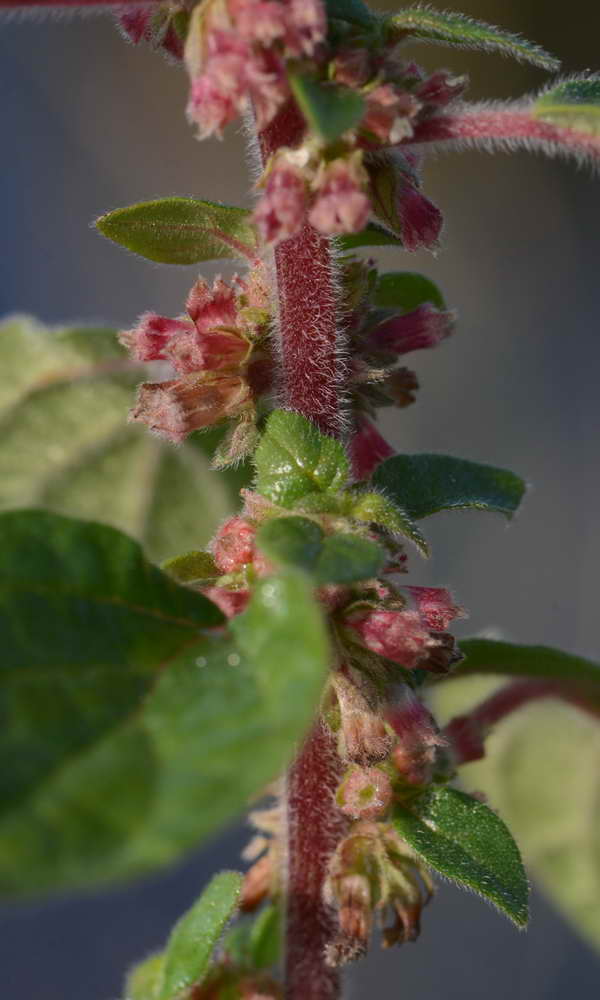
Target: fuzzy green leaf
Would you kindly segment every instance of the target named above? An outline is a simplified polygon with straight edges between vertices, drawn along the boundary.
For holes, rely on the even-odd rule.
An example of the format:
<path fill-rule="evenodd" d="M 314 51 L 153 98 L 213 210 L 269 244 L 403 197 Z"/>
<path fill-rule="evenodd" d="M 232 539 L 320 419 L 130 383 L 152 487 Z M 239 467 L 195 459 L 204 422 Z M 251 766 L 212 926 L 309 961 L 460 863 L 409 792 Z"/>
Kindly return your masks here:
<path fill-rule="evenodd" d="M 415 39 L 469 49 L 478 49 L 503 54 L 550 71 L 556 71 L 561 64 L 557 59 L 537 45 L 526 40 L 517 35 L 476 20 L 455 11 L 437 11 L 425 5 L 404 9 L 386 19 L 385 26 L 389 37 L 401 39 L 406 36 Z"/>
<path fill-rule="evenodd" d="M 449 456 L 433 454 L 399 455 L 387 459 L 378 466 L 373 476 L 373 485 L 383 490 L 392 500 L 403 508 L 411 518 L 420 519 L 444 510 L 465 509 L 471 508 L 501 513 L 510 519 L 519 506 L 525 491 L 525 485 L 522 479 L 509 471 Z"/>
<path fill-rule="evenodd" d="M 350 472 L 349 461 L 343 448 L 338 441 L 320 433 L 312 423 L 298 413 L 276 410 L 270 415 L 254 458 L 257 473 L 256 489 L 274 503 L 286 508 L 292 508 L 299 502 L 314 496 L 318 498 L 324 494 L 334 495 L 344 487 Z"/>
<path fill-rule="evenodd" d="M 329 19 L 345 20 L 351 24 L 366 28 L 370 28 L 377 20 L 376 15 L 360 0 L 325 0 L 325 5 L 327 13 Z"/>
<path fill-rule="evenodd" d="M 551 124 L 596 136 L 600 136 L 600 73 L 586 76 L 573 77 L 550 87 L 537 98 L 532 107 L 532 114 L 537 118 Z"/>
<path fill-rule="evenodd" d="M 335 239 L 342 251 L 347 252 L 358 248 L 365 247 L 393 245 L 397 247 L 402 245 L 402 241 L 385 227 L 376 222 L 371 222 L 361 231 L 357 233 L 346 234 Z"/>
<path fill-rule="evenodd" d="M 256 235 L 250 221 L 250 212 L 245 209 L 189 198 L 174 197 L 135 204 L 109 212 L 96 221 L 97 229 L 108 239 L 149 260 L 169 264 L 190 265 L 206 260 L 241 257 L 243 248 L 252 251 L 256 246 Z"/>
<path fill-rule="evenodd" d="M 22 587 L 6 605 L 5 670 L 11 666 L 12 647 L 22 656 L 12 682 L 4 687 L 8 722 L 1 733 L 5 755 L 16 762 L 7 776 L 6 812 L 0 817 L 0 890 L 13 896 L 106 883 L 160 867 L 179 857 L 234 816 L 247 800 L 283 769 L 315 712 L 328 660 L 328 643 L 322 616 L 305 577 L 291 572 L 261 581 L 247 611 L 235 620 L 236 644 L 228 631 L 205 631 L 201 626 L 222 621 L 221 613 L 197 593 L 177 586 L 159 571 L 145 565 L 140 583 L 134 571 L 141 558 L 138 548 L 121 536 L 107 569 L 93 546 L 78 543 L 58 560 L 47 546 L 51 528 L 41 529 L 21 548 L 21 577 L 34 571 L 35 583 L 30 592 Z M 4 514 L 13 547 L 19 542 L 18 517 L 46 518 L 46 525 L 64 520 L 50 516 Z M 106 596 L 96 605 L 77 582 L 91 577 L 92 592 Z M 94 538 L 113 538 L 117 532 L 93 525 Z M 44 668 L 34 676 L 33 666 L 39 661 Z M 148 694 L 148 676 L 155 682 Z"/>
<path fill-rule="evenodd" d="M 545 699 L 522 708 L 497 725 L 486 741 L 486 758 L 461 768 L 464 783 L 486 794 L 493 807 L 499 809 L 517 839 L 530 874 L 554 904 L 591 945 L 600 951 L 600 799 L 598 795 L 598 775 L 600 771 L 600 727 L 599 722 L 571 706 Z M 434 709 L 441 722 L 469 711 L 497 687 L 500 678 L 470 676 L 437 686 L 433 692 Z"/>
<path fill-rule="evenodd" d="M 488 899 L 520 927 L 526 926 L 528 919 L 528 883 L 517 846 L 504 822 L 484 804 L 453 788 L 439 787 L 430 790 L 410 803 L 395 806 L 392 823 L 397 831 L 433 870 Z"/>
<path fill-rule="evenodd" d="M 592 661 L 548 647 L 540 646 L 519 645 L 500 641 L 474 638 L 460 641 L 460 647 L 465 657 L 456 667 L 449 679 L 472 675 L 506 675 L 512 677 L 545 679 L 562 682 L 592 705 L 600 707 L 600 665 Z"/>
<path fill-rule="evenodd" d="M 321 82 L 312 77 L 298 73 L 289 73 L 289 80 L 293 93 L 304 116 L 310 127 L 323 142 L 332 143 L 348 130 L 354 128 L 359 124 L 365 109 L 365 102 L 361 95 L 347 87 L 334 84 Z"/>
<path fill-rule="evenodd" d="M 124 1000 L 159 1000 L 159 992 L 162 984 L 164 964 L 164 953 L 160 952 L 151 955 L 133 967 L 128 973 L 125 985 L 125 995 Z"/>
<path fill-rule="evenodd" d="M 130 362 L 112 330 L 90 328 L 47 328 L 29 317 L 15 316 L 0 323 L 0 363 L 3 373 L 0 388 L 0 427 L 2 435 L 0 454 L 0 509 L 42 507 L 77 517 L 107 522 L 135 537 L 154 559 L 161 560 L 194 545 L 206 544 L 220 521 L 234 510 L 239 488 L 248 480 L 244 469 L 216 474 L 210 468 L 209 458 L 221 431 L 194 436 L 178 449 L 162 442 L 139 425 L 127 424 L 127 413 L 133 403 L 136 384 L 144 377 L 140 368 Z"/>
<path fill-rule="evenodd" d="M 383 551 L 378 545 L 357 535 L 338 533 L 325 537 L 318 523 L 302 517 L 282 517 L 265 522 L 258 531 L 257 540 L 259 546 L 269 558 L 279 564 L 295 566 L 313 575 L 317 584 L 335 583 L 346 584 L 374 577 L 380 570 L 385 559 Z"/>
<path fill-rule="evenodd" d="M 400 309 L 404 312 L 410 312 L 427 303 L 433 305 L 442 310 L 446 309 L 446 304 L 437 286 L 428 278 L 417 273 L 407 272 L 392 272 L 379 275 L 373 297 L 373 305 L 380 308 Z"/>
<path fill-rule="evenodd" d="M 423 556 L 427 557 L 429 553 L 429 547 L 427 542 L 416 523 L 409 517 L 405 511 L 394 504 L 386 497 L 379 493 L 373 492 L 359 494 L 357 499 L 349 506 L 349 514 L 356 519 L 381 526 L 391 533 L 401 534 L 410 539 L 416 546 Z"/>
<path fill-rule="evenodd" d="M 191 986 L 202 981 L 208 970 L 212 953 L 227 923 L 237 908 L 243 879 L 239 873 L 224 871 L 215 876 L 194 905 L 180 919 L 172 930 L 165 952 L 163 974 L 157 1000 L 176 1000 Z"/>
<path fill-rule="evenodd" d="M 44 512 L 26 511 L 0 514 L 0 617 L 3 639 L 2 670 L 3 724 L 0 735 L 3 759 L 12 761 L 0 778 L 0 815 L 6 815 L 46 782 L 51 781 L 69 759 L 92 747 L 140 707 L 160 669 L 194 639 L 200 628 L 221 624 L 222 613 L 201 595 L 179 587 L 145 560 L 138 544 L 110 527 L 72 520 Z"/>
<path fill-rule="evenodd" d="M 278 963 L 282 948 L 282 916 L 280 907 L 273 904 L 267 904 L 254 919 L 237 921 L 225 937 L 221 950 L 233 965 L 254 972 L 272 967 Z"/>

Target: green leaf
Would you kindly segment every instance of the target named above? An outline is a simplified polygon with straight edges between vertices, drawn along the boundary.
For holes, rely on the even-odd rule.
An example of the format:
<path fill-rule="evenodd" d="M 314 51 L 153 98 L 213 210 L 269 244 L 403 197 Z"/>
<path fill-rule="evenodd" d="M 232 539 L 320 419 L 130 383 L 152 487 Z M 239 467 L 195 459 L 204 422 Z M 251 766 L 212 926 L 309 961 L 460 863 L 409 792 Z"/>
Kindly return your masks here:
<path fill-rule="evenodd" d="M 397 455 L 385 460 L 377 467 L 373 476 L 373 485 L 383 490 L 393 502 L 399 504 L 411 518 L 420 519 L 444 510 L 475 508 L 504 514 L 507 518 L 511 518 L 521 502 L 526 487 L 522 479 L 509 471 L 449 456 L 433 454 L 414 455 Z"/>
<path fill-rule="evenodd" d="M 293 516 L 284 516 L 264 522 L 257 531 L 257 544 L 266 556 L 277 564 L 290 565 L 310 572 L 314 569 L 322 550 L 324 533 L 317 523 L 306 518 Z"/>
<path fill-rule="evenodd" d="M 13 651 L 21 656 L 14 681 L 3 686 L 6 704 L 2 740 L 6 758 L 15 762 L 6 776 L 5 812 L 0 816 L 0 889 L 13 896 L 101 884 L 161 867 L 177 858 L 230 819 L 285 766 L 315 712 L 328 660 L 328 642 L 324 622 L 305 575 L 291 572 L 261 581 L 247 611 L 235 620 L 236 645 L 228 631 L 204 630 L 222 620 L 220 612 L 199 594 L 179 586 L 142 560 L 136 545 L 106 527 L 80 527 L 53 515 L 7 514 L 1 518 L 8 538 L 2 558 L 16 553 L 7 570 L 15 574 L 19 589 L 7 590 L 4 670 L 13 665 Z M 119 542 L 107 560 L 97 538 Z M 73 540 L 63 551 L 48 543 L 55 536 Z M 92 592 L 103 600 L 88 598 L 82 581 L 91 579 Z M 93 529 L 93 543 L 85 541 L 85 531 Z M 24 586 L 33 573 L 34 585 Z"/>
<path fill-rule="evenodd" d="M 321 434 L 314 425 L 300 414 L 276 409 L 270 416 L 254 457 L 257 475 L 255 488 L 274 503 L 286 508 L 292 508 L 305 499 L 323 494 L 335 495 L 343 488 L 350 474 L 349 461 L 341 444 L 333 438 Z"/>
<path fill-rule="evenodd" d="M 259 546 L 270 559 L 280 564 L 294 566 L 312 574 L 318 584 L 333 583 L 346 584 L 375 577 L 383 566 L 385 554 L 377 544 L 354 534 L 338 533 L 325 537 L 318 524 L 306 518 L 298 517 L 282 517 L 265 522 L 258 531 L 257 538 Z"/>
<path fill-rule="evenodd" d="M 337 533 L 326 538 L 316 568 L 317 582 L 323 584 L 327 583 L 348 584 L 376 577 L 385 563 L 385 554 L 382 548 L 374 542 L 356 535 L 345 533 Z"/>
<path fill-rule="evenodd" d="M 225 871 L 215 876 L 190 910 L 182 916 L 173 929 L 168 942 L 164 959 L 163 979 L 158 994 L 158 1000 L 176 1000 L 187 988 L 202 981 L 208 970 L 212 953 L 226 925 L 236 910 L 243 880 L 241 874 Z"/>
<path fill-rule="evenodd" d="M 348 87 L 319 81 L 311 76 L 292 72 L 288 74 L 291 88 L 300 108 L 310 127 L 323 142 L 332 143 L 345 132 L 356 127 L 362 119 L 365 109 L 365 102 L 361 95 Z"/>
<path fill-rule="evenodd" d="M 58 773 L 68 759 L 94 745 L 138 708 L 163 666 L 197 636 L 199 628 L 221 624 L 223 616 L 213 604 L 200 595 L 179 587 L 145 560 L 137 543 L 109 527 L 76 521 L 46 513 L 32 511 L 0 514 L 0 620 L 3 639 L 2 671 L 3 725 L 0 732 L 1 755 L 12 763 L 0 777 L 0 815 L 8 813 Z"/>
<path fill-rule="evenodd" d="M 228 962 L 235 966 L 254 972 L 275 966 L 279 961 L 282 948 L 282 916 L 280 906 L 273 904 L 267 904 L 254 919 L 238 920 L 226 936 L 220 949 Z"/>
<path fill-rule="evenodd" d="M 143 378 L 143 370 L 130 362 L 112 330 L 78 327 L 49 329 L 28 317 L 14 316 L 0 324 L 0 363 L 3 373 L 0 388 L 0 509 L 43 507 L 72 516 L 107 522 L 137 538 L 152 557 L 161 560 L 193 545 L 205 545 L 222 519 L 234 510 L 238 492 L 247 477 L 245 470 L 215 474 L 210 468 L 209 457 L 222 430 L 196 435 L 178 449 L 161 441 L 139 425 L 127 424 L 127 412 L 133 404 L 136 384 Z"/>
<path fill-rule="evenodd" d="M 361 231 L 357 233 L 346 234 L 336 238 L 337 244 L 343 252 L 347 252 L 362 247 L 393 245 L 397 247 L 402 245 L 402 241 L 385 227 L 376 222 L 371 222 Z"/>
<path fill-rule="evenodd" d="M 504 822 L 484 804 L 453 788 L 436 787 L 411 802 L 395 806 L 392 823 L 397 831 L 429 866 L 440 874 L 488 899 L 520 927 L 526 926 L 528 919 L 528 883 L 517 846 Z"/>
<path fill-rule="evenodd" d="M 237 258 L 256 248 L 256 235 L 250 221 L 250 212 L 246 209 L 183 197 L 171 197 L 137 204 L 111 211 L 96 220 L 97 229 L 108 239 L 149 260 L 168 264 L 189 265 L 213 259 Z"/>
<path fill-rule="evenodd" d="M 438 11 L 424 6 L 403 9 L 397 14 L 386 19 L 385 24 L 389 37 L 401 39 L 406 35 L 428 42 L 435 42 L 468 49 L 476 49 L 501 53 L 550 71 L 556 71 L 560 65 L 559 61 L 537 45 L 526 40 L 517 35 L 476 20 L 454 11 Z"/>
<path fill-rule="evenodd" d="M 125 985 L 125 1000 L 159 1000 L 159 993 L 162 983 L 165 953 L 160 952 L 150 956 L 133 967 L 128 974 Z"/>
<path fill-rule="evenodd" d="M 349 514 L 356 519 L 381 526 L 392 533 L 399 533 L 410 539 L 416 546 L 423 556 L 427 557 L 429 553 L 429 546 L 419 528 L 406 512 L 391 502 L 387 497 L 375 492 L 361 493 L 349 508 Z"/>
<path fill-rule="evenodd" d="M 519 842 L 528 870 L 547 896 L 589 943 L 600 950 L 600 856 L 598 832 L 600 825 L 600 800 L 598 794 L 598 775 L 600 771 L 600 726 L 596 720 L 562 703 L 546 700 L 521 708 L 497 726 L 486 741 L 486 758 L 461 768 L 463 779 L 468 786 L 482 791 L 494 807 L 499 809 Z M 496 688 L 500 678 L 472 676 L 437 686 L 432 693 L 436 712 L 444 723 L 455 715 L 466 713 Z"/>
<path fill-rule="evenodd" d="M 181 583 L 189 583 L 214 578 L 222 575 L 209 552 L 195 550 L 165 561 L 161 567 L 167 574 Z"/>
<path fill-rule="evenodd" d="M 442 310 L 446 310 L 446 305 L 441 293 L 433 281 L 426 277 L 417 273 L 409 272 L 392 272 L 379 275 L 373 296 L 373 305 L 379 308 L 385 308 L 400 309 L 404 312 L 410 312 L 427 303 L 433 305 Z"/>
<path fill-rule="evenodd" d="M 594 703 L 600 704 L 600 665 L 589 660 L 548 647 L 538 646 L 518 645 L 501 641 L 474 638 L 460 641 L 460 647 L 466 658 L 455 668 L 451 678 L 475 674 L 543 678 L 560 681 L 575 687 Z"/>
<path fill-rule="evenodd" d="M 325 0 L 325 5 L 327 13 L 328 19 L 336 19 L 343 20 L 361 27 L 369 28 L 373 26 L 377 19 L 371 10 L 360 0 Z"/>
<path fill-rule="evenodd" d="M 573 77 L 550 87 L 537 98 L 531 109 L 534 116 L 551 124 L 596 136 L 600 135 L 600 74 L 592 74 L 587 76 Z"/>

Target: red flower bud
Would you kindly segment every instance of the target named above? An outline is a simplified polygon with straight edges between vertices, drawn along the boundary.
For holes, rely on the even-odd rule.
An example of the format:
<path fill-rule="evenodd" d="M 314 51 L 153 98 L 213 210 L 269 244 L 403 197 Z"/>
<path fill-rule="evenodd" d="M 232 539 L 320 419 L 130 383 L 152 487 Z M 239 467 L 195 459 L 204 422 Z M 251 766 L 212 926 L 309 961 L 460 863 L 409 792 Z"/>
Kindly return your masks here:
<path fill-rule="evenodd" d="M 236 516 L 227 520 L 219 529 L 212 543 L 212 550 L 216 565 L 223 574 L 234 573 L 253 561 L 256 553 L 255 542 L 256 531 L 255 527 L 242 517 Z"/>
<path fill-rule="evenodd" d="M 361 609 L 350 613 L 346 619 L 346 623 L 365 646 L 372 651 L 401 665 L 406 669 L 415 669 L 427 655 L 430 649 L 437 644 L 437 640 L 431 636 L 429 630 L 425 628 L 420 615 L 414 611 L 379 609 Z"/>
<path fill-rule="evenodd" d="M 393 796 L 392 787 L 389 777 L 382 771 L 375 767 L 366 768 L 352 767 L 339 787 L 336 797 L 337 804 L 344 813 L 354 819 L 374 820 L 385 815 L 391 804 Z"/>
<path fill-rule="evenodd" d="M 242 377 L 235 375 L 218 376 L 211 379 L 190 375 L 181 379 L 157 383 L 143 383 L 138 390 L 137 404 L 130 414 L 130 420 L 145 422 L 152 430 L 176 443 L 182 442 L 189 433 L 215 424 L 226 418 L 239 415 L 250 399 L 249 385 Z"/>
<path fill-rule="evenodd" d="M 379 349 L 402 355 L 417 350 L 435 347 L 453 332 L 455 318 L 453 312 L 441 311 L 427 303 L 410 312 L 395 316 L 385 320 L 368 334 L 368 344 Z"/>

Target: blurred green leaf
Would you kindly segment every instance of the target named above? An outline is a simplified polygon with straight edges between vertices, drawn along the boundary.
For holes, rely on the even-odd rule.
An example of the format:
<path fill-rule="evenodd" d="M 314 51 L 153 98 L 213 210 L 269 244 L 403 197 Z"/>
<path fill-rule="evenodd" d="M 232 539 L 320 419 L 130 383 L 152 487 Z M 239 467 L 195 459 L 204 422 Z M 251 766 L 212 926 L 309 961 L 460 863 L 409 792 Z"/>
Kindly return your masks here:
<path fill-rule="evenodd" d="M 0 619 L 3 642 L 2 726 L 0 736 L 3 760 L 10 761 L 0 777 L 0 815 L 9 815 L 55 776 L 72 759 L 100 742 L 141 706 L 160 670 L 198 635 L 200 628 L 218 625 L 224 620 L 220 611 L 202 596 L 180 587 L 145 560 L 138 544 L 110 527 L 72 520 L 44 512 L 26 511 L 0 514 L 0 566 L 2 581 Z"/>
<path fill-rule="evenodd" d="M 293 516 L 284 516 L 265 521 L 259 528 L 257 534 L 257 544 L 268 558 L 278 564 L 294 566 L 309 572 L 314 570 L 322 550 L 324 535 L 322 530 L 317 523 L 306 518 Z"/>
<path fill-rule="evenodd" d="M 492 902 L 520 927 L 526 926 L 528 919 L 528 883 L 518 849 L 509 830 L 501 819 L 481 802 L 453 788 L 439 787 L 431 789 L 414 800 L 395 807 L 392 821 L 396 830 L 431 868 L 460 885 L 470 889 Z"/>
<path fill-rule="evenodd" d="M 266 555 L 276 563 L 294 566 L 312 574 L 317 584 L 335 583 L 348 584 L 376 576 L 383 564 L 385 557 L 383 550 L 372 541 L 350 533 L 336 533 L 326 537 L 317 523 L 305 518 L 284 516 L 262 523 L 257 535 L 257 542 Z"/>
<path fill-rule="evenodd" d="M 167 264 L 189 265 L 208 260 L 227 258 L 238 258 L 242 255 L 239 244 L 252 251 L 256 248 L 256 235 L 251 223 L 249 210 L 191 198 L 173 197 L 135 204 L 109 212 L 96 220 L 96 227 L 106 238 L 147 259 Z"/>
<path fill-rule="evenodd" d="M 520 61 L 529 63 L 550 71 L 556 71 L 560 65 L 559 61 L 540 47 L 512 33 L 481 22 L 455 11 L 437 11 L 427 6 L 401 9 L 399 13 L 386 18 L 385 27 L 390 38 L 399 40 L 407 36 L 425 41 L 441 43 L 462 48 L 484 50 L 511 56 Z"/>
<path fill-rule="evenodd" d="M 564 682 L 583 692 L 590 700 L 600 705 L 600 664 L 549 647 L 512 644 L 501 641 L 474 638 L 460 641 L 460 647 L 465 656 L 464 660 L 455 667 L 450 679 L 471 675 L 505 675 L 520 677 L 546 678 Z"/>
<path fill-rule="evenodd" d="M 323 584 L 328 583 L 349 584 L 376 577 L 385 563 L 385 554 L 382 548 L 374 542 L 356 535 L 347 533 L 336 533 L 326 538 L 316 568 L 317 582 Z"/>
<path fill-rule="evenodd" d="M 404 510 L 379 493 L 373 492 L 358 494 L 357 498 L 349 508 L 349 512 L 353 518 L 382 526 L 392 533 L 402 534 L 413 542 L 421 553 L 427 557 L 429 553 L 428 544 L 416 523 L 412 520 Z"/>
<path fill-rule="evenodd" d="M 521 501 L 525 491 L 525 485 L 522 479 L 511 472 L 486 465 L 444 455 L 430 454 L 398 455 L 385 460 L 377 467 L 373 476 L 373 485 L 383 490 L 392 500 L 403 508 L 411 518 L 420 519 L 444 510 L 475 508 L 504 514 L 507 518 L 511 518 Z"/>
<path fill-rule="evenodd" d="M 445 302 L 437 286 L 428 278 L 417 273 L 409 272 L 391 272 L 379 275 L 373 297 L 373 305 L 379 308 L 385 308 L 400 309 L 404 312 L 410 312 L 427 303 L 431 304 L 442 310 L 446 308 Z"/>
<path fill-rule="evenodd" d="M 235 872 L 226 871 L 215 875 L 196 903 L 179 920 L 172 931 L 165 951 L 162 981 L 159 988 L 157 1000 L 175 1000 L 188 988 L 202 981 L 208 970 L 212 953 L 227 923 L 236 910 L 243 880 L 242 876 Z"/>
<path fill-rule="evenodd" d="M 274 503 L 287 508 L 291 508 L 313 495 L 319 498 L 323 494 L 335 494 L 343 488 L 349 476 L 349 461 L 341 444 L 333 438 L 321 434 L 312 423 L 297 413 L 277 409 L 269 417 L 254 457 L 257 472 L 256 489 Z"/>
<path fill-rule="evenodd" d="M 348 130 L 356 127 L 360 122 L 365 110 L 365 102 L 360 94 L 347 87 L 320 81 L 311 76 L 291 71 L 288 75 L 292 91 L 300 108 L 310 127 L 323 142 L 332 143 Z"/>
<path fill-rule="evenodd" d="M 244 468 L 217 474 L 210 469 L 208 456 L 223 432 L 218 430 L 195 436 L 178 448 L 162 442 L 143 428 L 127 423 L 127 413 L 133 403 L 136 384 L 143 379 L 143 370 L 130 362 L 112 330 L 91 328 L 47 328 L 30 317 L 14 316 L 0 323 L 0 363 L 4 374 L 0 386 L 0 427 L 2 435 L 0 454 L 0 510 L 28 506 L 42 507 L 73 516 L 107 522 L 137 538 L 152 557 L 161 560 L 191 547 L 205 545 L 221 520 L 234 510 L 238 492 L 248 477 Z"/>
<path fill-rule="evenodd" d="M 134 966 L 128 973 L 125 985 L 125 995 L 124 1000 L 159 1000 L 159 993 L 162 983 L 164 963 L 164 951 L 151 955 Z"/>
<path fill-rule="evenodd" d="M 93 531 L 95 538 L 117 538 L 118 543 L 107 569 L 93 545 L 77 544 L 74 556 L 70 546 L 58 559 L 43 541 L 51 529 L 30 531 L 21 548 L 21 578 L 36 574 L 35 586 L 7 602 L 8 640 L 24 660 L 6 692 L 6 715 L 15 721 L 4 729 L 4 746 L 16 761 L 33 761 L 28 771 L 22 763 L 11 772 L 9 792 L 19 776 L 19 793 L 0 820 L 0 888 L 12 896 L 100 884 L 151 870 L 171 862 L 226 822 L 283 769 L 316 710 L 328 660 L 328 641 L 322 616 L 303 574 L 289 572 L 261 581 L 246 612 L 235 620 L 236 644 L 226 631 L 203 631 L 200 626 L 221 621 L 221 613 L 197 593 L 178 586 L 146 563 L 141 583 L 135 574 L 141 556 L 136 545 L 104 526 L 77 526 L 50 515 L 3 515 L 16 546 L 21 536 L 15 529 L 20 516 L 67 524 L 64 531 Z M 43 663 L 33 700 L 25 682 L 29 663 Z M 85 597 L 79 577 L 104 597 L 98 607 Z M 141 681 L 127 687 L 120 675 L 130 661 Z M 67 687 L 68 673 L 84 679 L 73 695 Z M 144 676 L 162 667 L 149 694 Z M 137 607 L 147 590 L 151 611 Z M 105 661 L 114 667 L 112 674 L 97 671 Z"/>
<path fill-rule="evenodd" d="M 195 550 L 167 560 L 160 567 L 170 576 L 181 583 L 189 583 L 217 577 L 222 575 L 209 552 Z"/>
<path fill-rule="evenodd" d="M 484 792 L 493 807 L 499 809 L 519 842 L 528 869 L 545 893 L 589 943 L 600 949 L 600 806 L 598 773 L 600 768 L 600 726 L 598 721 L 572 707 L 558 702 L 545 700 L 520 709 L 499 724 L 486 741 L 486 758 L 460 768 L 465 785 Z M 434 709 L 443 723 L 470 710 L 497 687 L 500 678 L 471 676 L 437 686 L 432 692 Z"/>
<path fill-rule="evenodd" d="M 537 98 L 532 107 L 532 113 L 536 118 L 554 125 L 597 136 L 600 135 L 600 73 L 585 76 L 573 77 L 550 87 Z"/>
<path fill-rule="evenodd" d="M 365 229 L 357 233 L 346 234 L 336 238 L 336 242 L 341 249 L 346 252 L 363 247 L 392 245 L 397 247 L 402 245 L 402 241 L 385 227 L 376 222 L 370 222 Z"/>

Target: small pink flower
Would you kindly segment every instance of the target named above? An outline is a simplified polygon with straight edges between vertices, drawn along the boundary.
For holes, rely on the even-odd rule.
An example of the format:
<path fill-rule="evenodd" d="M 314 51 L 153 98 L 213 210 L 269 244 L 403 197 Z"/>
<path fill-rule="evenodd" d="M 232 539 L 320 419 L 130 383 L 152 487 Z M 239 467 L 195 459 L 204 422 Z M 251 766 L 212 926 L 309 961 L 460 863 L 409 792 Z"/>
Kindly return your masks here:
<path fill-rule="evenodd" d="M 199 125 L 201 138 L 214 134 L 221 135 L 225 126 L 236 117 L 245 105 L 247 100 L 247 70 L 252 58 L 248 45 L 232 32 L 221 30 L 213 30 L 207 36 L 207 49 L 208 55 L 202 73 L 193 79 L 187 111 L 189 117 Z"/>
<path fill-rule="evenodd" d="M 237 367 L 244 362 L 249 352 L 249 343 L 235 331 L 217 330 L 202 332 L 192 329 L 170 340 L 164 351 L 164 356 L 173 366 L 178 373 L 185 375 L 203 371 L 214 372 Z"/>
<path fill-rule="evenodd" d="M 176 443 L 182 442 L 190 432 L 213 425 L 227 418 L 239 415 L 250 400 L 249 386 L 240 375 L 222 375 L 209 379 L 191 375 L 178 380 L 173 380 L 160 383 L 143 383 L 138 390 L 137 402 L 128 419 L 145 423 L 157 433 Z"/>
<path fill-rule="evenodd" d="M 377 465 L 385 459 L 390 457 L 395 453 L 393 448 L 387 443 L 373 423 L 361 414 L 357 419 L 357 430 L 351 441 L 350 451 L 353 473 L 357 480 L 369 480 Z"/>
<path fill-rule="evenodd" d="M 437 247 L 443 223 L 443 219 L 440 210 L 427 198 L 409 180 L 404 180 L 399 186 L 399 193 L 396 206 L 402 241 L 405 248 L 410 251 L 415 251 L 422 248 L 431 249 Z"/>
<path fill-rule="evenodd" d="M 280 161 L 273 168 L 268 176 L 264 193 L 255 210 L 254 218 L 262 237 L 266 243 L 276 243 L 295 235 L 301 227 L 305 218 L 308 198 L 305 178 L 300 168 L 288 162 Z"/>
<path fill-rule="evenodd" d="M 165 351 L 169 343 L 173 338 L 189 332 L 192 328 L 191 322 L 170 319 L 153 313 L 148 312 L 141 316 L 136 327 L 131 330 L 121 332 L 118 338 L 121 344 L 128 349 L 133 359 L 142 362 L 168 359 Z"/>
<path fill-rule="evenodd" d="M 405 589 L 413 600 L 417 610 L 426 626 L 434 632 L 443 632 L 454 619 L 465 617 L 465 612 L 463 608 L 455 604 L 448 590 L 441 588 L 435 588 L 410 586 Z"/>
<path fill-rule="evenodd" d="M 369 333 L 368 338 L 369 345 L 398 355 L 402 355 L 417 350 L 435 347 L 452 333 L 454 328 L 454 313 L 440 310 L 426 302 L 415 310 L 385 320 Z"/>
<path fill-rule="evenodd" d="M 362 609 L 350 613 L 346 619 L 346 623 L 369 650 L 397 663 L 409 670 L 416 668 L 421 660 L 427 657 L 430 648 L 436 645 L 436 641 L 425 626 L 419 613 L 414 611 L 383 609 Z"/>
<path fill-rule="evenodd" d="M 382 84 L 371 91 L 367 96 L 367 112 L 361 123 L 363 127 L 374 134 L 381 142 L 392 145 L 412 136 L 413 130 L 411 122 L 422 105 L 413 95 L 406 92 L 398 91 L 392 84 Z"/>
<path fill-rule="evenodd" d="M 357 232 L 364 228 L 368 220 L 370 212 L 370 202 L 365 190 L 365 178 L 363 168 L 354 160 L 341 158 L 328 163 L 319 179 L 316 199 L 309 214 L 309 221 L 319 232 L 329 235 Z"/>
<path fill-rule="evenodd" d="M 209 331 L 221 326 L 232 327 L 237 325 L 238 315 L 237 303 L 235 290 L 220 278 L 216 278 L 211 288 L 205 280 L 200 278 L 191 289 L 186 304 L 186 309 L 197 330 L 201 332 Z"/>
<path fill-rule="evenodd" d="M 286 54 L 299 57 L 304 56 L 312 56 L 320 43 L 324 42 L 327 31 L 327 19 L 323 3 L 319 0 L 288 0 L 285 7 L 286 13 Z"/>
<path fill-rule="evenodd" d="M 269 123 L 290 94 L 284 62 L 278 53 L 271 49 L 258 49 L 253 55 L 246 68 L 246 78 L 249 95 L 252 101 L 258 131 L 262 131 Z"/>
<path fill-rule="evenodd" d="M 229 0 L 228 5 L 231 16 L 236 29 L 244 39 L 262 44 L 267 46 L 284 36 L 286 31 L 286 19 L 288 15 L 285 5 L 275 0 Z"/>
<path fill-rule="evenodd" d="M 212 543 L 213 556 L 218 569 L 224 574 L 228 574 L 238 571 L 248 564 L 253 562 L 256 552 L 255 545 L 256 528 L 244 518 L 239 516 L 235 516 L 228 519 L 219 529 Z"/>

